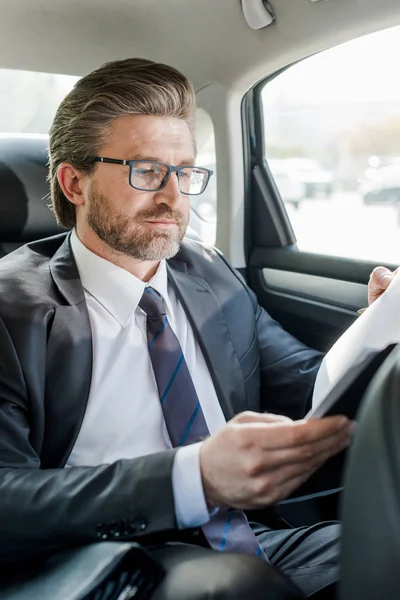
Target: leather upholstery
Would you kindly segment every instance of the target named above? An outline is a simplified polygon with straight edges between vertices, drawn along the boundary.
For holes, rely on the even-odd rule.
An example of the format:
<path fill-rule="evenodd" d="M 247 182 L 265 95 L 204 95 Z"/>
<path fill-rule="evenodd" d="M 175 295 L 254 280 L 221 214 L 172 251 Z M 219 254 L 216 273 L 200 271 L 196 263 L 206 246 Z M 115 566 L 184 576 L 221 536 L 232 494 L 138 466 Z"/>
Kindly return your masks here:
<path fill-rule="evenodd" d="M 105 598 L 104 589 L 112 582 L 116 582 L 122 573 L 126 573 L 127 580 L 134 577 L 138 585 L 140 597 L 145 588 L 148 594 L 164 576 L 164 570 L 160 564 L 153 559 L 135 542 L 102 542 L 79 547 L 69 548 L 53 553 L 33 558 L 28 562 L 11 564 L 1 570 L 0 583 L 0 600 L 93 600 L 93 596 Z M 107 598 L 113 600 L 120 599 L 123 595 L 116 592 L 111 584 Z M 130 594 L 126 593 L 123 597 L 128 598 Z"/>
<path fill-rule="evenodd" d="M 360 415 L 357 435 L 350 452 L 345 483 L 345 489 L 342 509 L 343 531 L 341 555 L 341 569 L 340 600 L 398 600 L 400 596 L 400 579 L 399 575 L 400 555 L 400 440 L 399 432 L 400 424 L 400 346 L 397 346 L 378 371 L 366 393 Z"/>
<path fill-rule="evenodd" d="M 0 250 L 3 254 L 8 252 L 22 243 L 54 235 L 63 231 L 57 224 L 54 215 L 48 208 L 49 198 L 49 185 L 46 179 L 48 171 L 47 166 L 47 153 L 48 139 L 46 135 L 0 135 Z"/>

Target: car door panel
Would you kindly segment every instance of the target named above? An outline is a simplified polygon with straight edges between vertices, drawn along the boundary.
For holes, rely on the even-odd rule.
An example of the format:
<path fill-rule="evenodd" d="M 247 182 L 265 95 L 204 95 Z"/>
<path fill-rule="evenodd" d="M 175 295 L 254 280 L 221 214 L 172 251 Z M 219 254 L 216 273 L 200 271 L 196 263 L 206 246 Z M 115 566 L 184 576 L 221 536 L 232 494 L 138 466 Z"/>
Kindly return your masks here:
<path fill-rule="evenodd" d="M 367 305 L 367 286 L 370 273 L 377 264 L 370 261 L 321 254 L 299 250 L 294 232 L 285 206 L 264 156 L 264 147 L 260 93 L 255 87 L 245 99 L 243 105 L 243 132 L 247 140 L 245 160 L 245 169 L 248 179 L 245 213 L 246 217 L 245 248 L 247 267 L 247 281 L 256 294 L 260 303 L 285 329 L 310 346 L 326 352 L 349 326 L 358 318 L 357 311 Z M 341 233 L 339 228 L 337 232 L 339 246 Z M 396 265 L 384 264 L 392 270 Z M 342 219 L 347 219 L 344 211 Z"/>
<path fill-rule="evenodd" d="M 249 279 L 252 288 L 256 290 L 260 302 L 273 317 L 281 323 L 283 327 L 305 343 L 321 351 L 327 351 L 340 336 L 354 321 L 357 317 L 357 309 L 367 304 L 367 286 L 356 283 L 343 281 L 331 278 L 280 270 L 280 269 L 263 268 L 263 269 L 249 269 Z"/>

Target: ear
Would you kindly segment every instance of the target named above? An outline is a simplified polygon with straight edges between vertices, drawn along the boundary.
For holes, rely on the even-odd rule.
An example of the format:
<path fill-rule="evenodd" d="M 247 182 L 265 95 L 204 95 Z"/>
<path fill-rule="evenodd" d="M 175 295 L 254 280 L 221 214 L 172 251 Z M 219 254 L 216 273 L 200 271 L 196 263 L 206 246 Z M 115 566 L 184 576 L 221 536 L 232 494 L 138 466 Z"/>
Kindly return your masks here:
<path fill-rule="evenodd" d="M 67 199 L 72 203 L 78 206 L 84 204 L 83 189 L 83 174 L 70 164 L 68 163 L 61 163 L 58 168 L 57 173 L 57 179 L 62 190 Z"/>

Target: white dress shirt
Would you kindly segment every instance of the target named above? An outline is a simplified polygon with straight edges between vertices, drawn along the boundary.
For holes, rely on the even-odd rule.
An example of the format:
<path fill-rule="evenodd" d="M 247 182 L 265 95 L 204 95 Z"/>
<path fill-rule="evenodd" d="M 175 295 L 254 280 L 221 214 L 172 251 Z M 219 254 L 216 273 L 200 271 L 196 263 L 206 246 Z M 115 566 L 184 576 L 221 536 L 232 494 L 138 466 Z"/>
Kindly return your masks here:
<path fill-rule="evenodd" d="M 146 315 L 138 306 L 146 285 L 150 285 L 163 297 L 169 321 L 181 345 L 210 433 L 214 433 L 226 423 L 212 380 L 203 356 L 184 311 L 173 289 L 167 281 L 166 261 L 161 261 L 158 269 L 151 281 L 145 283 L 117 265 L 102 258 L 88 250 L 73 230 L 71 237 L 71 244 L 87 302 L 93 341 L 93 365 L 89 398 L 82 426 L 67 463 L 67 467 L 92 466 L 111 463 L 120 459 L 130 459 L 171 448 L 147 345 L 146 328 Z M 179 448 L 174 459 L 172 479 L 176 518 L 180 528 L 200 526 L 210 519 L 204 496 L 199 463 L 200 443 Z"/>

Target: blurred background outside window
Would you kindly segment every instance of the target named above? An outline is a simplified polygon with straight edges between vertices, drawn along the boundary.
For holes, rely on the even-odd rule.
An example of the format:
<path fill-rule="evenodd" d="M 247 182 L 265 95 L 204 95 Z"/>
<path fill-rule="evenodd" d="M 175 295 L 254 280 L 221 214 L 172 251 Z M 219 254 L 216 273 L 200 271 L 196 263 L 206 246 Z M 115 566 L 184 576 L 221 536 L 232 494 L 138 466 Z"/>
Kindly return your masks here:
<path fill-rule="evenodd" d="M 293 66 L 266 84 L 262 93 L 265 136 L 265 157 L 285 205 L 297 238 L 299 249 L 324 254 L 400 264 L 400 78 L 398 74 L 398 57 L 400 53 L 400 28 L 397 27 L 364 37 L 309 58 Z"/>
<path fill-rule="evenodd" d="M 47 134 L 58 106 L 62 100 L 79 78 L 71 76 L 25 71 L 0 69 L 0 133 L 34 133 Z"/>

